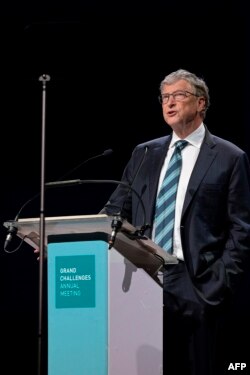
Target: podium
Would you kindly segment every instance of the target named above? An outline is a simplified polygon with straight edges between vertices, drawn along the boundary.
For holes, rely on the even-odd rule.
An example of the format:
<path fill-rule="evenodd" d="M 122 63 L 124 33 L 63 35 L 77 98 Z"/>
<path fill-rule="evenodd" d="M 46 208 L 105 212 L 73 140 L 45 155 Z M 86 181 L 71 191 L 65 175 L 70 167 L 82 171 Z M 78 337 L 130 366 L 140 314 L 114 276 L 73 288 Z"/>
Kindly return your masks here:
<path fill-rule="evenodd" d="M 177 263 L 176 258 L 168 254 L 147 237 L 141 237 L 129 222 L 124 222 L 116 237 L 113 248 L 109 249 L 108 242 L 111 231 L 112 218 L 105 215 L 89 215 L 85 216 L 50 217 L 45 218 L 45 250 L 47 263 L 48 329 L 47 347 L 48 361 L 47 367 L 48 375 L 142 375 L 162 375 L 163 327 L 162 268 L 165 263 Z M 18 236 L 35 248 L 39 245 L 39 218 L 27 218 L 11 224 L 16 226 Z M 5 222 L 4 226 L 8 228 L 11 222 Z"/>

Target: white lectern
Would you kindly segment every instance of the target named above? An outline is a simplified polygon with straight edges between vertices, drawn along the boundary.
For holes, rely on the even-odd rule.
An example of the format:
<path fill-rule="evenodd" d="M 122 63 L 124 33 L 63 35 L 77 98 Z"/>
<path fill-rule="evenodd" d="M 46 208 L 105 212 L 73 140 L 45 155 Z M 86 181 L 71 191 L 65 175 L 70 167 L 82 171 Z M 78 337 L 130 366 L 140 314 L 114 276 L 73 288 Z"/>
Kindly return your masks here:
<path fill-rule="evenodd" d="M 117 234 L 113 249 L 108 249 L 108 241 L 111 230 L 111 218 L 105 215 L 92 215 L 88 216 L 45 217 L 46 254 L 48 269 L 47 287 L 48 295 L 48 375 L 162 375 L 163 326 L 162 315 L 162 291 L 161 270 L 164 263 L 177 263 L 176 259 L 165 252 L 147 237 L 140 238 L 133 227 L 125 222 Z M 39 218 L 20 219 L 14 224 L 17 228 L 17 235 L 35 248 L 39 245 Z M 3 223 L 8 228 L 10 222 Z"/>

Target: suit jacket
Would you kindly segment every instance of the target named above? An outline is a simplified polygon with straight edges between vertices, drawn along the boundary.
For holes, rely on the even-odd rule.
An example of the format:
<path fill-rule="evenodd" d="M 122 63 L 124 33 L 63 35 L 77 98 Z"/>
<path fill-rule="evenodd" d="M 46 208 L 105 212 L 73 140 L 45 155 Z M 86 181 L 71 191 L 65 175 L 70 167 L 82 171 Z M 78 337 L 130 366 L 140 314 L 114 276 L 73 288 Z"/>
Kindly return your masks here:
<path fill-rule="evenodd" d="M 184 202 L 181 221 L 181 234 L 184 257 L 188 273 L 199 296 L 210 305 L 219 305 L 228 294 L 236 290 L 242 274 L 249 264 L 250 254 L 250 169 L 248 157 L 245 152 L 230 142 L 213 135 L 206 129 L 205 136 L 199 155 L 189 181 Z M 119 185 L 111 196 L 104 209 L 107 214 L 112 215 L 120 211 L 134 226 L 139 227 L 147 223 L 152 225 L 153 221 L 158 182 L 161 170 L 172 136 L 168 135 L 136 146 L 122 176 L 122 181 L 132 186 L 133 190 L 129 191 L 125 186 Z M 145 234 L 151 237 L 151 228 Z"/>

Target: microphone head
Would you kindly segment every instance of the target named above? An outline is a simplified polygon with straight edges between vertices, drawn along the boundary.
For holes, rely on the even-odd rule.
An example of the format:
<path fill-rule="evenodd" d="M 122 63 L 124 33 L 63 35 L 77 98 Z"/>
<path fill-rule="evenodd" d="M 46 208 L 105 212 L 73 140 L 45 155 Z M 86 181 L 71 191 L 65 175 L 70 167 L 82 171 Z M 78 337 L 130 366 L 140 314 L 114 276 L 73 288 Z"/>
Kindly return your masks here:
<path fill-rule="evenodd" d="M 102 155 L 105 156 L 113 153 L 113 150 L 112 149 L 108 149 L 104 151 Z"/>
<path fill-rule="evenodd" d="M 18 230 L 18 228 L 11 223 L 8 228 L 6 239 L 4 245 L 4 250 L 8 250 L 9 245 L 12 240 L 14 235 L 16 235 L 16 234 Z"/>

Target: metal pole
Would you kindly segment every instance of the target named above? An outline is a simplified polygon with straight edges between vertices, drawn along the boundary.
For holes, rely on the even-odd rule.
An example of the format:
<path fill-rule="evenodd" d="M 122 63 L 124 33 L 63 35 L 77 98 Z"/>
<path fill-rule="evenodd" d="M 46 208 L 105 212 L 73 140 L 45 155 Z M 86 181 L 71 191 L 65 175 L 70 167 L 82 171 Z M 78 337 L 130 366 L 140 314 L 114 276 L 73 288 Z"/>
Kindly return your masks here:
<path fill-rule="evenodd" d="M 45 151 L 46 117 L 46 85 L 49 80 L 50 82 L 50 75 L 44 74 L 39 77 L 39 79 L 42 83 L 42 115 L 41 138 L 41 173 L 40 200 L 40 226 L 39 230 L 40 236 L 39 269 L 39 302 L 38 333 L 38 375 L 45 375 L 47 371 L 45 370 L 46 368 L 44 361 L 45 356 L 43 351 L 44 345 L 43 319 L 44 307 L 44 264 L 45 230 L 44 200 L 45 178 Z"/>

